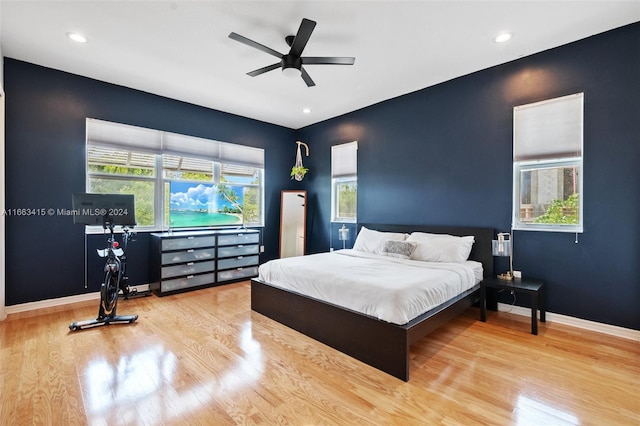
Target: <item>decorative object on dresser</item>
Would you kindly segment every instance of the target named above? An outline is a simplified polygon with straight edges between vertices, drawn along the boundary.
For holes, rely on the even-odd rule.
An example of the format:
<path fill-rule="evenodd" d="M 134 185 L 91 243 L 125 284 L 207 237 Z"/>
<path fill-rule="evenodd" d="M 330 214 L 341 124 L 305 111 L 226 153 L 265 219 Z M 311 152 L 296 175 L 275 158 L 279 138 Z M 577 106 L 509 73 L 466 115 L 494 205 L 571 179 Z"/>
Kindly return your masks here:
<path fill-rule="evenodd" d="M 222 229 L 218 230 L 151 233 L 152 259 L 151 287 L 157 295 L 162 295 L 232 282 L 253 277 L 258 275 L 260 232 L 253 229 Z"/>

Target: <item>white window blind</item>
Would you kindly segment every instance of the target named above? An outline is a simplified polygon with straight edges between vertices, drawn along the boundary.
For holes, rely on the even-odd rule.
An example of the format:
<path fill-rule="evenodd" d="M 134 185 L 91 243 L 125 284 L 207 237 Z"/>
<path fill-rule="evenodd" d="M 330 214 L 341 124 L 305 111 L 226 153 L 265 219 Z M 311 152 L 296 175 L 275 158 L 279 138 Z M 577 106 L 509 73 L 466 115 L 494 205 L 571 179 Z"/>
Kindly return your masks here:
<path fill-rule="evenodd" d="M 237 165 L 241 165 L 258 168 L 264 168 L 264 150 L 262 149 L 224 142 L 220 142 L 220 149 L 219 160 L 224 163 L 231 163 Z"/>
<path fill-rule="evenodd" d="M 264 168 L 264 149 L 207 139 L 167 132 L 93 119 L 87 119 L 87 145 L 129 150 L 140 152 L 160 153 L 197 158 L 204 158 L 208 160 L 229 163 L 251 167 Z"/>
<path fill-rule="evenodd" d="M 573 158 L 582 156 L 583 133 L 583 93 L 571 95 L 520 106 L 514 107 L 514 161 L 523 161 L 553 158 Z"/>
<path fill-rule="evenodd" d="M 357 175 L 357 141 L 353 142 L 332 146 L 332 152 L 331 156 L 332 162 L 332 178 L 337 178 Z"/>
<path fill-rule="evenodd" d="M 87 119 L 86 125 L 87 145 L 99 145 L 104 147 L 119 148 L 126 150 L 138 151 L 156 153 L 160 153 L 162 148 L 161 132 L 154 130 L 133 126 L 93 119 Z"/>
<path fill-rule="evenodd" d="M 155 156 L 146 152 L 135 152 L 102 146 L 87 146 L 87 158 L 89 164 L 100 165 L 115 165 L 125 167 L 135 167 L 151 169 L 155 168 Z"/>
<path fill-rule="evenodd" d="M 211 160 L 215 160 L 219 158 L 219 142 L 212 140 L 166 132 L 162 132 L 162 152 L 165 154 L 172 154 L 180 156 L 185 156 L 206 158 Z"/>

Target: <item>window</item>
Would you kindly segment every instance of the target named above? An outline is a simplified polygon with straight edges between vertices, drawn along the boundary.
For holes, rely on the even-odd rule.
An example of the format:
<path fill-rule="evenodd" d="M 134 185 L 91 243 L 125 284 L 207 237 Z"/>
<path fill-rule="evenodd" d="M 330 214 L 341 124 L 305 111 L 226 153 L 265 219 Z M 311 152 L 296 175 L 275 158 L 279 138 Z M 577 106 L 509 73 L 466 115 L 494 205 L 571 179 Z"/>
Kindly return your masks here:
<path fill-rule="evenodd" d="M 357 219 L 357 142 L 354 142 L 333 146 L 331 155 L 332 169 L 332 221 L 337 222 L 351 222 L 355 223 Z"/>
<path fill-rule="evenodd" d="M 156 160 L 153 154 L 126 150 L 118 148 L 110 148 L 98 146 L 87 146 L 87 191 L 93 193 L 111 193 L 134 194 L 136 205 L 136 220 L 139 226 L 154 226 L 155 222 L 154 211 L 155 202 Z"/>
<path fill-rule="evenodd" d="M 567 96 L 521 106 L 514 108 L 514 186 L 513 229 L 570 232 L 583 232 L 583 200 L 582 179 L 583 157 L 583 93 Z"/>
<path fill-rule="evenodd" d="M 139 227 L 165 229 L 169 227 L 170 198 L 170 182 L 185 182 L 196 186 L 200 183 L 215 187 L 220 192 L 230 194 L 228 190 L 232 184 L 234 192 L 242 194 L 242 204 L 237 206 L 242 212 L 244 226 L 262 226 L 264 222 L 262 202 L 263 198 L 264 150 L 245 146 L 192 137 L 92 119 L 87 119 L 87 191 L 97 193 L 131 193 L 135 195 L 136 209 L 136 220 Z"/>

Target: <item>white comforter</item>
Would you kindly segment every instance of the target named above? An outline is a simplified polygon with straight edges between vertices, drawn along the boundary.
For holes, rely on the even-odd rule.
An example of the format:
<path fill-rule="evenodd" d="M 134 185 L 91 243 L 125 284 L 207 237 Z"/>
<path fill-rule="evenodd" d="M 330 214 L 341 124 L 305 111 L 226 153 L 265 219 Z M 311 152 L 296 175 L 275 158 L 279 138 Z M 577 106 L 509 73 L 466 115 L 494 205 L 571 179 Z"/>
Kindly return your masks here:
<path fill-rule="evenodd" d="M 267 262 L 259 267 L 259 278 L 267 283 L 372 316 L 385 321 L 401 325 L 472 287 L 482 279 L 482 267 L 479 262 L 469 261 L 465 263 L 438 263 L 399 259 L 352 250 L 340 250 L 332 252 L 280 259 Z"/>

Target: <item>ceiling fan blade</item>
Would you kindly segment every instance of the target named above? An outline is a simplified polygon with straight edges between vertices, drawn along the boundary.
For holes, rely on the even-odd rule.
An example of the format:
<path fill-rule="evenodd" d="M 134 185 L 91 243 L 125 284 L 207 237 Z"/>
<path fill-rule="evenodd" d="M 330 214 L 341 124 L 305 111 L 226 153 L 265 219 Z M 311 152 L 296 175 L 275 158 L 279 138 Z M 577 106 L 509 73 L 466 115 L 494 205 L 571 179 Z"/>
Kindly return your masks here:
<path fill-rule="evenodd" d="M 289 54 L 298 57 L 300 57 L 316 25 L 316 22 L 305 18 L 304 17 L 296 35 L 292 43 L 291 48 Z"/>
<path fill-rule="evenodd" d="M 245 37 L 234 32 L 229 33 L 229 38 L 230 38 L 244 44 L 255 48 L 278 58 L 282 58 L 283 54 L 280 53 L 270 48 L 252 40 Z"/>
<path fill-rule="evenodd" d="M 353 65 L 355 61 L 355 57 L 303 57 L 302 60 L 303 64 L 307 65 L 312 64 L 321 64 L 342 65 Z"/>
<path fill-rule="evenodd" d="M 275 69 L 280 68 L 281 68 L 281 63 L 277 63 L 252 71 L 247 73 L 247 75 L 254 77 Z"/>
<path fill-rule="evenodd" d="M 301 75 L 303 79 L 309 88 L 310 87 L 315 86 L 315 82 L 314 82 L 306 71 L 302 66 L 301 68 Z"/>

